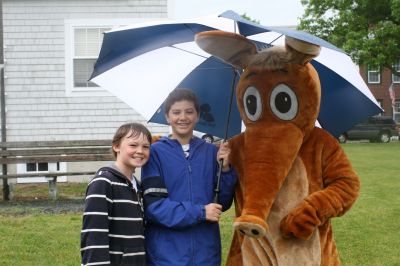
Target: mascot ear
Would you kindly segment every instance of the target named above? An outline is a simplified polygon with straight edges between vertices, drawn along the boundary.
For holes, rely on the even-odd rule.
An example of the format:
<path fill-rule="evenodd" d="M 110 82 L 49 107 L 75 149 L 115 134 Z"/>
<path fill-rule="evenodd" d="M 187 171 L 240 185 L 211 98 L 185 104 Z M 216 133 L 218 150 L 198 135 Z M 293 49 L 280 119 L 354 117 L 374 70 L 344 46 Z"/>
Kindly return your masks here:
<path fill-rule="evenodd" d="M 255 44 L 248 39 L 238 34 L 216 30 L 210 31 L 203 32 L 196 34 L 195 41 L 199 47 L 208 53 L 224 61 L 229 63 L 235 67 L 239 68 L 243 68 L 247 67 L 250 60 L 253 55 L 257 54 L 257 50 Z"/>
<path fill-rule="evenodd" d="M 306 42 L 290 37 L 286 36 L 285 39 L 285 43 L 286 49 L 288 53 L 289 54 L 292 62 L 304 65 L 311 61 L 314 58 L 319 55 L 321 49 L 320 46 L 316 45 Z"/>

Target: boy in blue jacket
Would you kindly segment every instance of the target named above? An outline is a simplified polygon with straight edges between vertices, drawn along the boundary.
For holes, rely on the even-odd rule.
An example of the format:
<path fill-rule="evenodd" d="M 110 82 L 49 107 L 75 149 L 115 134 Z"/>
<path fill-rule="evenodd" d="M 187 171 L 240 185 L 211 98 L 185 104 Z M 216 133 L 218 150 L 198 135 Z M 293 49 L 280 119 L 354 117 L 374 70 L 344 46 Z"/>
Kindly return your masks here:
<path fill-rule="evenodd" d="M 230 208 L 233 198 L 235 184 L 237 179 L 236 174 L 229 164 L 229 157 L 230 149 L 227 142 L 222 144 L 219 149 L 214 145 L 207 143 L 203 140 L 193 136 L 193 130 L 199 119 L 199 104 L 196 96 L 190 89 L 176 89 L 169 94 L 165 104 L 166 118 L 172 129 L 172 136 L 162 138 L 151 146 L 150 160 L 142 169 L 142 182 L 145 207 L 147 261 L 148 265 L 221 265 L 221 245 L 218 221 L 222 212 Z M 219 198 L 219 203 L 213 203 L 213 195 L 218 168 L 219 159 L 223 159 Z"/>

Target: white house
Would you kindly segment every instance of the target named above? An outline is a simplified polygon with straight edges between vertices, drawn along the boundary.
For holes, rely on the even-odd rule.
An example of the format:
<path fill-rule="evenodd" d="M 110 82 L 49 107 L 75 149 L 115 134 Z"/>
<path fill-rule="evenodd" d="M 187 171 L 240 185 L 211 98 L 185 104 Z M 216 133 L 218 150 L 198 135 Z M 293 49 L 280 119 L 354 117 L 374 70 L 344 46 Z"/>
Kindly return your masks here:
<path fill-rule="evenodd" d="M 101 46 L 103 32 L 117 26 L 149 20 L 166 18 L 168 14 L 167 0 L 2 0 L 2 22 L 4 69 L 4 104 L 0 107 L 5 116 L 5 130 L 1 140 L 14 141 L 71 140 L 110 139 L 117 127 L 125 122 L 132 121 L 147 122 L 138 113 L 103 89 L 88 81 Z M 149 129 L 155 134 L 163 134 L 168 132 L 168 127 L 152 124 Z M 27 165 L 19 165 L 17 169 L 10 169 L 14 171 L 23 172 L 27 170 Z M 60 167 L 64 170 L 71 167 L 83 167 L 62 163 Z M 38 171 L 39 166 L 29 167 Z"/>

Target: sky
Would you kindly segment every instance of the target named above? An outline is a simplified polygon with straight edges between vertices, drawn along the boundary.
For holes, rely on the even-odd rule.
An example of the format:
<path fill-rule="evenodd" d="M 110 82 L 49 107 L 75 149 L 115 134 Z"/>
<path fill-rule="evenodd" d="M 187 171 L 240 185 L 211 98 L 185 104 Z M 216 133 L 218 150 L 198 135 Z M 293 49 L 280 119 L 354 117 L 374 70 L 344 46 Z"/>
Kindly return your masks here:
<path fill-rule="evenodd" d="M 299 0 L 169 0 L 169 17 L 173 19 L 179 19 L 192 18 L 215 14 L 228 10 L 232 10 L 241 15 L 245 13 L 253 19 L 259 20 L 262 25 L 269 26 L 293 26 L 299 24 L 299 17 L 302 16 L 304 9 Z"/>

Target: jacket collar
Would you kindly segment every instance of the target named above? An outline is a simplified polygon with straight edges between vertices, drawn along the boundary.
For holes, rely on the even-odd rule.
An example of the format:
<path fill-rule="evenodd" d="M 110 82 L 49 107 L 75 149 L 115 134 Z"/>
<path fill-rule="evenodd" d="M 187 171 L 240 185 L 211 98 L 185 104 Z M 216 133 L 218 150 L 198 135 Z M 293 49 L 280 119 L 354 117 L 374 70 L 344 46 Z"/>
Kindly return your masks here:
<path fill-rule="evenodd" d="M 125 181 L 131 188 L 132 186 L 132 182 L 124 176 L 121 172 L 117 170 L 112 167 L 110 167 L 106 166 L 108 167 L 103 167 L 98 170 L 101 171 L 107 171 L 111 173 L 115 176 L 122 181 Z M 133 178 L 135 178 L 134 176 Z"/>
<path fill-rule="evenodd" d="M 204 140 L 199 138 L 195 136 L 193 136 L 190 141 L 190 150 L 193 151 L 198 147 L 206 143 Z M 181 144 L 175 139 L 172 139 L 167 137 L 162 137 L 159 141 L 171 146 L 171 147 L 175 148 L 179 147 L 179 149 L 183 149 L 181 148 Z"/>

